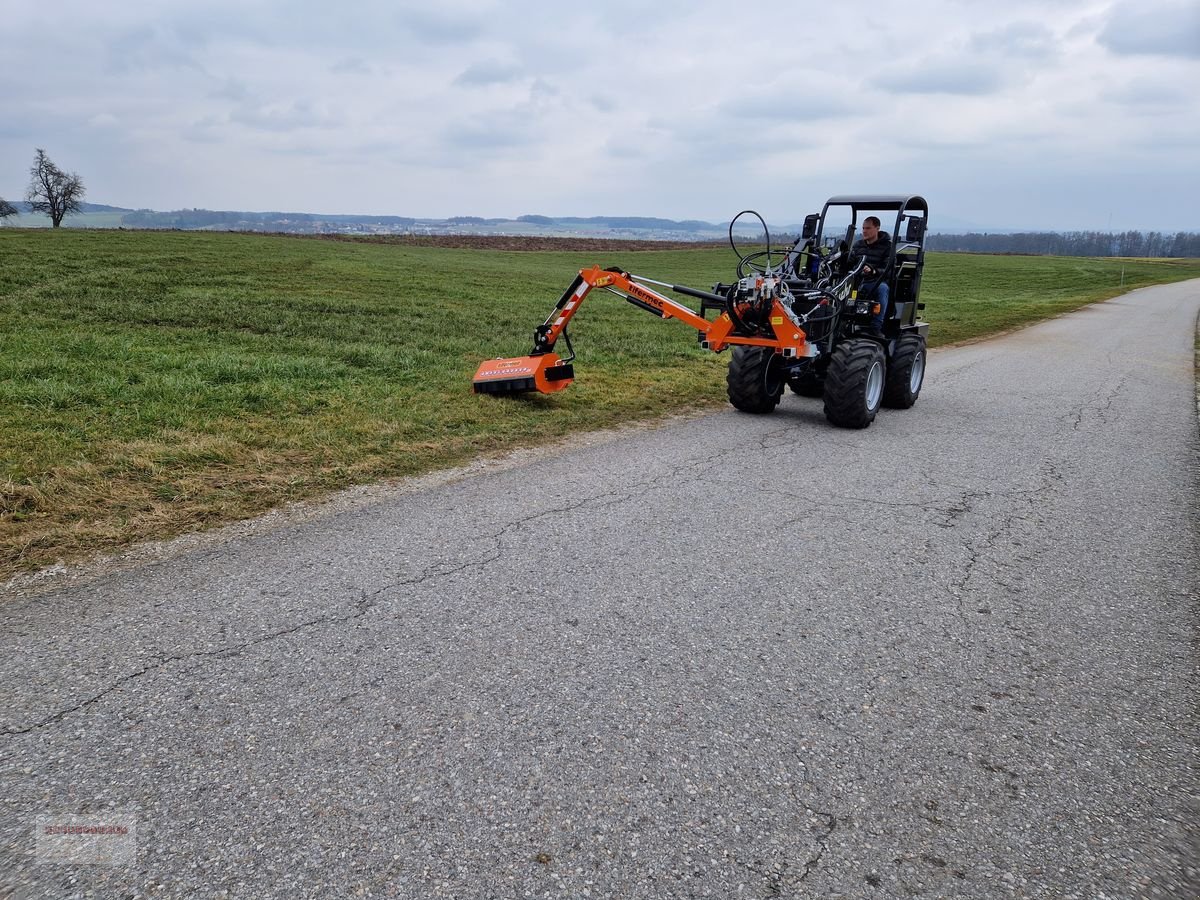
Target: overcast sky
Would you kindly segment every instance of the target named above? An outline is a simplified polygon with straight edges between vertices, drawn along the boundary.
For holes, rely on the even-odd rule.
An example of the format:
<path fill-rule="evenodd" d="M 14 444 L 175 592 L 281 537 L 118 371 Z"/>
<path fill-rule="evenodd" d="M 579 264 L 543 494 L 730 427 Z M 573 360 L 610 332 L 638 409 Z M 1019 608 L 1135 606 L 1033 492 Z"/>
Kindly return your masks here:
<path fill-rule="evenodd" d="M 721 222 L 750 206 L 778 224 L 796 222 L 833 193 L 923 193 L 935 229 L 965 226 L 1070 229 L 1200 230 L 1200 0 L 1042 0 L 840 3 L 681 0 L 568 2 L 255 0 L 2 0 L 0 21 L 0 197 L 22 200 L 35 147 L 85 180 L 88 202 L 164 210 L 189 207 L 427 216 L 638 215 Z"/>

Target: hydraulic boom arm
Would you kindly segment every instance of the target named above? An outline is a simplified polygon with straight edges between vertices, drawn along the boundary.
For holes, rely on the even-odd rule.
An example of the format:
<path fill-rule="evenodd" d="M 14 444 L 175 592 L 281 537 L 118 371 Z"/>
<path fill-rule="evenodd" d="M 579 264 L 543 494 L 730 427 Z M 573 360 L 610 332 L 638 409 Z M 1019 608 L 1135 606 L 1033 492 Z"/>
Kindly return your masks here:
<path fill-rule="evenodd" d="M 697 330 L 702 347 L 718 352 L 735 343 L 773 348 L 785 357 L 814 356 L 818 350 L 807 342 L 801 320 L 792 312 L 786 286 L 778 276 L 761 275 L 731 287 L 729 296 L 657 281 L 615 269 L 603 269 L 597 266 L 581 270 L 558 301 L 547 320 L 535 330 L 533 349 L 527 357 L 489 360 L 480 366 L 473 381 L 476 393 L 554 392 L 566 388 L 573 379 L 573 354 L 566 328 L 590 292 L 599 287 L 662 319 L 677 319 Z M 653 289 L 650 284 L 722 305 L 726 310 L 712 320 Z M 569 356 L 560 359 L 553 351 L 560 337 L 566 341 Z"/>

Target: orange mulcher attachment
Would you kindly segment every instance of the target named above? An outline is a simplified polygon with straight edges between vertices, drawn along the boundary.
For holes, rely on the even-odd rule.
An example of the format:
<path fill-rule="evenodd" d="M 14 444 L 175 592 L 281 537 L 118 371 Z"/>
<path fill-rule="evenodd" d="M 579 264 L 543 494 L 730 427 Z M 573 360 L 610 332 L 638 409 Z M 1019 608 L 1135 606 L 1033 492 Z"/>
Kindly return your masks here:
<path fill-rule="evenodd" d="M 505 394 L 522 393 L 532 391 L 547 393 L 562 390 L 570 384 L 574 376 L 573 366 L 553 353 L 547 353 L 542 355 L 490 360 L 481 364 L 475 375 L 473 385 L 474 393 Z"/>

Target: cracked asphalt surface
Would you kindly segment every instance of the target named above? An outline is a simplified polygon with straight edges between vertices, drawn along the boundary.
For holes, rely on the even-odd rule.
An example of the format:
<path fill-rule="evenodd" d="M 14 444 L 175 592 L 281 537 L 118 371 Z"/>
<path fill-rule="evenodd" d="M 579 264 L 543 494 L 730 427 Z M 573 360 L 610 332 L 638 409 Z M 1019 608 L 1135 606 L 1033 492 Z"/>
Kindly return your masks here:
<path fill-rule="evenodd" d="M 385 491 L 351 508 L 195 547 L 155 563 L 1 587 L 0 894 L 18 897 L 988 897 L 1193 897 L 1200 895 L 1198 669 L 1197 430 L 1193 346 L 1200 282 L 1143 290 L 1000 339 L 932 354 L 926 390 L 912 411 L 883 411 L 870 430 L 832 430 L 816 401 L 789 396 L 772 417 L 720 412 L 559 449 L 515 465 L 415 490 Z M 136 821 L 136 859 L 124 866 L 51 864 L 38 859 L 38 818 L 83 814 Z"/>

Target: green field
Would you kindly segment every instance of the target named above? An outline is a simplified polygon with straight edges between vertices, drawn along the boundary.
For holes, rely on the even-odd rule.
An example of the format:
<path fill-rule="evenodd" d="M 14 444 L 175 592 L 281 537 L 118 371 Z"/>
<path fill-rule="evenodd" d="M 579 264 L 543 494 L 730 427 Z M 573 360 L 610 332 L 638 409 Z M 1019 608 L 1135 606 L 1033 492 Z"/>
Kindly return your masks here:
<path fill-rule="evenodd" d="M 0 575 L 253 515 L 278 504 L 366 481 L 448 467 L 482 454 L 543 442 L 574 432 L 723 404 L 725 357 L 699 351 L 693 330 L 646 315 L 606 294 L 596 294 L 572 326 L 578 381 L 562 394 L 502 399 L 471 394 L 470 379 L 482 358 L 528 353 L 532 334 L 579 267 L 596 263 L 703 288 L 731 276 L 734 259 L 729 249 L 584 253 L 462 250 L 226 233 L 4 229 L 0 238 Z M 933 346 L 993 333 L 1120 293 L 1123 269 L 1125 288 L 1200 276 L 1200 262 L 929 255 L 924 290 Z"/>

